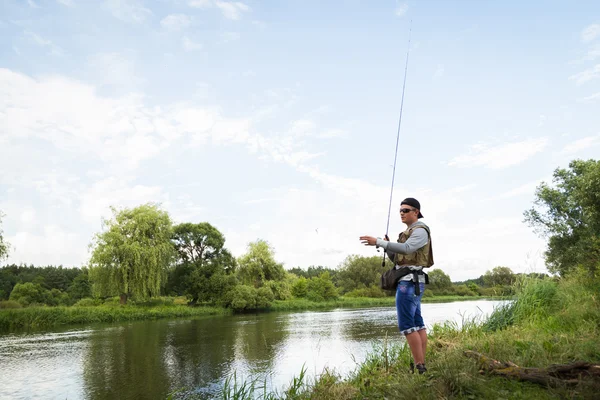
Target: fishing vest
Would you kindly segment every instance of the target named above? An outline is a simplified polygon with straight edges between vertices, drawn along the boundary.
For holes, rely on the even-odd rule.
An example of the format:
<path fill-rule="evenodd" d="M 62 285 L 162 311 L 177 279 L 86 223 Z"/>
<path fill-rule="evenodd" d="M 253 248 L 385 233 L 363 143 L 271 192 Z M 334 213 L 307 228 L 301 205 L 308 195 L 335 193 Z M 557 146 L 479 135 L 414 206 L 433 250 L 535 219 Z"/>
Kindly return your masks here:
<path fill-rule="evenodd" d="M 415 229 L 421 228 L 426 230 L 429 239 L 426 245 L 422 247 L 412 254 L 404 254 L 396 253 L 394 261 L 396 265 L 403 266 L 415 266 L 430 267 L 434 264 L 431 239 L 429 227 L 423 223 L 418 224 L 420 225 L 415 225 L 409 228 L 400 234 L 398 240 L 399 243 L 405 243 Z"/>

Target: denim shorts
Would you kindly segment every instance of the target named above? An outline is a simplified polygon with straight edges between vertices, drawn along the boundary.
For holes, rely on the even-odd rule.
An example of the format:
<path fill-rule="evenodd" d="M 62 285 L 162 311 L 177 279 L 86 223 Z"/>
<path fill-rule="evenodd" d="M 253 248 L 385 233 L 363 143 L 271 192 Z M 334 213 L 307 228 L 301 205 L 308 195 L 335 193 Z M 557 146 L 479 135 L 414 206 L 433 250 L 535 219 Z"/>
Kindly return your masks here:
<path fill-rule="evenodd" d="M 425 327 L 421 313 L 421 299 L 425 289 L 425 283 L 419 283 L 421 293 L 419 296 L 415 296 L 415 286 L 413 281 L 399 281 L 396 293 L 396 305 L 399 329 L 401 334 L 406 335 L 426 328 Z"/>

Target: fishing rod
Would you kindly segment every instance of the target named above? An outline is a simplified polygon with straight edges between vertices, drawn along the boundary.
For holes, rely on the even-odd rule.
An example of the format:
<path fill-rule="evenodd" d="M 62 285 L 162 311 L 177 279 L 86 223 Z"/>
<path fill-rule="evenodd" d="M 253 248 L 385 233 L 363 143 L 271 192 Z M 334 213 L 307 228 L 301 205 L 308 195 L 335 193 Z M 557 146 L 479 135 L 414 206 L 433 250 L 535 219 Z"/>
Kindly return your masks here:
<path fill-rule="evenodd" d="M 385 239 L 389 241 L 389 226 L 393 193 L 394 184 L 397 158 L 399 141 L 402 118 L 404 100 L 407 75 L 407 70 L 409 58 L 412 28 L 412 21 L 411 19 L 409 31 L 408 46 L 406 57 L 404 76 L 402 92 L 398 126 L 394 160 L 392 178 L 388 211 Z M 385 265 L 386 253 L 384 250 L 383 254 L 382 267 L 386 266 Z"/>

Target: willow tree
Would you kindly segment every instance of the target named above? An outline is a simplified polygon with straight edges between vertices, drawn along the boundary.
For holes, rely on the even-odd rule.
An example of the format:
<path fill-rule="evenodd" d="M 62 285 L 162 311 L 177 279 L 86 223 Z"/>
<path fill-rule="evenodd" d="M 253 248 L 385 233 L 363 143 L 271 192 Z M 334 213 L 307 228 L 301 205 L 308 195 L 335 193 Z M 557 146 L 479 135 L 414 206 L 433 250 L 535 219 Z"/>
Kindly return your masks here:
<path fill-rule="evenodd" d="M 128 298 L 132 296 L 141 299 L 160 295 L 161 288 L 165 285 L 169 268 L 175 259 L 175 250 L 171 241 L 172 233 L 172 221 L 167 213 L 154 204 L 147 204 L 131 209 L 118 210 L 111 208 L 114 214 L 112 219 L 103 221 L 103 232 L 96 235 L 92 244 L 93 251 L 90 261 L 90 279 L 94 285 L 94 291 L 101 295 L 120 295 L 121 305 L 126 303 Z"/>
<path fill-rule="evenodd" d="M 243 283 L 248 285 L 252 285 L 258 288 L 264 285 L 266 281 L 282 281 L 285 277 L 285 271 L 282 264 L 274 260 L 274 250 L 267 241 L 259 240 L 248 244 L 248 251 L 238 259 L 239 275 Z"/>

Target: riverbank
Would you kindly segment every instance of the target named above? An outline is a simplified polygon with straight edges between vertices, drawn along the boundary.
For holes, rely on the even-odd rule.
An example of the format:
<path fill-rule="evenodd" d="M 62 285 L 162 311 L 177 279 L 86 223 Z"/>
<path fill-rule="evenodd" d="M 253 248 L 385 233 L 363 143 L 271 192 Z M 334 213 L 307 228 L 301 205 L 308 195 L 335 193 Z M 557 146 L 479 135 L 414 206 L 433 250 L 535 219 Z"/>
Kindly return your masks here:
<path fill-rule="evenodd" d="M 227 308 L 206 306 L 191 307 L 174 302 L 156 306 L 140 305 L 133 304 L 122 306 L 114 304 L 110 305 L 58 307 L 32 307 L 12 309 L 0 309 L 0 332 L 24 329 L 33 329 L 48 328 L 63 325 L 104 322 L 115 322 L 177 318 L 193 318 L 210 315 L 229 315 L 233 312 Z M 338 308 L 350 308 L 395 306 L 395 298 L 392 296 L 379 298 L 363 298 L 341 297 L 336 300 L 320 302 L 315 302 L 303 299 L 297 299 L 282 301 L 275 301 L 269 309 L 264 311 L 283 311 L 322 310 Z M 444 302 L 493 299 L 497 298 L 454 296 L 426 297 L 422 302 Z"/>
<path fill-rule="evenodd" d="M 349 399 L 419 399 L 442 398 L 475 399 L 517 399 L 596 398 L 600 388 L 600 374 L 593 378 L 587 372 L 577 374 L 569 380 L 558 380 L 549 375 L 546 385 L 515 379 L 522 367 L 544 369 L 556 364 L 568 364 L 579 360 L 600 365 L 600 283 L 584 278 L 571 278 L 558 283 L 552 280 L 528 280 L 519 284 L 517 300 L 495 311 L 485 323 L 467 322 L 460 326 L 450 323 L 435 326 L 429 334 L 427 357 L 428 372 L 424 375 L 409 374 L 410 351 L 406 346 L 383 343 L 348 377 L 342 378 L 333 371 L 326 371 L 313 382 L 308 382 L 303 370 L 284 393 L 269 393 L 258 397 L 262 399 Z M 249 399 L 257 396 L 252 383 L 238 383 L 227 380 L 221 398 L 232 399 Z M 499 372 L 482 372 L 486 367 L 481 358 L 468 357 L 469 352 L 477 352 L 491 359 L 511 363 L 505 371 L 506 377 Z"/>
<path fill-rule="evenodd" d="M 219 307 L 189 307 L 181 305 L 161 306 L 148 307 L 131 305 L 127 306 L 45 307 L 35 307 L 15 309 L 0 310 L 0 331 L 12 331 L 17 330 L 46 328 L 63 325 L 109 322 L 118 322 L 175 318 L 194 318 L 213 315 L 226 315 L 231 314 L 230 310 Z"/>
<path fill-rule="evenodd" d="M 274 301 L 270 309 L 273 311 L 290 311 L 313 310 L 319 310 L 339 308 L 347 308 L 395 306 L 395 296 L 387 296 L 379 298 L 353 297 L 341 297 L 335 300 L 316 302 L 304 299 L 297 299 L 282 301 Z M 501 297 L 465 296 L 435 296 L 421 299 L 423 303 L 441 303 L 459 301 L 490 300 L 502 300 L 507 298 Z"/>

